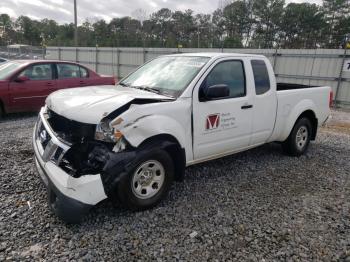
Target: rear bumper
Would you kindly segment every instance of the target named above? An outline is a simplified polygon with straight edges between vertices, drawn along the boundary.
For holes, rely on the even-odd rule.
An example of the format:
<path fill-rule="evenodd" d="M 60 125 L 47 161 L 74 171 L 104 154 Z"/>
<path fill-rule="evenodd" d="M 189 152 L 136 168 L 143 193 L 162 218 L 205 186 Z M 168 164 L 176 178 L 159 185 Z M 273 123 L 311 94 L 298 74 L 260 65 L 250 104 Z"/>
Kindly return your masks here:
<path fill-rule="evenodd" d="M 100 175 L 86 175 L 78 178 L 74 178 L 59 167 L 59 163 L 66 151 L 69 150 L 70 146 L 61 142 L 55 135 L 48 124 L 45 115 L 45 111 L 43 108 L 40 112 L 38 121 L 34 128 L 33 139 L 33 146 L 35 154 L 35 161 L 38 172 L 48 190 L 48 194 L 49 204 L 54 213 L 64 221 L 70 223 L 76 223 L 80 221 L 83 216 L 87 213 L 92 206 L 107 198 L 104 189 Z"/>

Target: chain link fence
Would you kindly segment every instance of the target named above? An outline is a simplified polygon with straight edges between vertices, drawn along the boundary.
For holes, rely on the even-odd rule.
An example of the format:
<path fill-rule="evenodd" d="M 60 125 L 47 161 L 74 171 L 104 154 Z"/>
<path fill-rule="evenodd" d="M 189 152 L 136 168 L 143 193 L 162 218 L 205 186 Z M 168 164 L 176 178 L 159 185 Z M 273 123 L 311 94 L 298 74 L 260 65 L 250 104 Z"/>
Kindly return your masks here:
<path fill-rule="evenodd" d="M 45 48 L 41 47 L 27 45 L 23 45 L 15 44 L 17 45 L 1 46 L 0 47 L 0 57 L 5 58 L 10 60 L 25 59 L 44 59 L 45 57 L 45 52 L 46 52 Z"/>

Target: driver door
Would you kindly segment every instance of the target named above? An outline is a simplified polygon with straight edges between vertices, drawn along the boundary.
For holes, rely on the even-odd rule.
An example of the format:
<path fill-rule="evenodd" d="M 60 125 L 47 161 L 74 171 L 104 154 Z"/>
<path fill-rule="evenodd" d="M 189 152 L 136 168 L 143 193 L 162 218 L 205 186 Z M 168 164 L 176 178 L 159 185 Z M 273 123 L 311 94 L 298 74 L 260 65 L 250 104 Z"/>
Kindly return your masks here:
<path fill-rule="evenodd" d="M 213 64 L 206 75 L 202 77 L 202 82 L 196 86 L 193 96 L 193 100 L 194 154 L 195 161 L 218 157 L 248 147 L 250 141 L 251 135 L 253 111 L 252 110 L 252 96 L 247 87 L 245 64 L 243 60 L 221 59 Z M 230 91 L 229 96 L 214 100 L 209 100 L 204 97 L 204 89 L 215 85 L 227 85 Z"/>

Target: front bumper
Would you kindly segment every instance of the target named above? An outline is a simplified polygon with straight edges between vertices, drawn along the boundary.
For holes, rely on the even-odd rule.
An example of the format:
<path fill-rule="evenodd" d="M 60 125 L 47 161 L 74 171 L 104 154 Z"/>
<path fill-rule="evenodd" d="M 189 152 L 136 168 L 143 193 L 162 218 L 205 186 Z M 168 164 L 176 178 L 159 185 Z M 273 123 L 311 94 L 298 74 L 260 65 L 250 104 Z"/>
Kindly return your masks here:
<path fill-rule="evenodd" d="M 53 212 L 62 220 L 68 223 L 79 223 L 82 219 L 89 211 L 93 206 L 88 204 L 86 204 L 72 198 L 68 197 L 59 191 L 49 178 L 44 169 L 39 163 L 38 159 L 35 157 L 35 163 L 39 174 L 47 189 L 48 199 L 48 204 Z"/>
<path fill-rule="evenodd" d="M 35 159 L 37 170 L 48 190 L 49 205 L 55 214 L 66 222 L 73 223 L 79 222 L 83 216 L 87 213 L 92 206 L 107 198 L 105 193 L 100 174 L 94 175 L 87 175 L 76 178 L 72 177 L 59 167 L 59 163 L 64 155 L 70 148 L 70 146 L 59 140 L 55 135 L 48 123 L 44 107 L 39 114 L 39 119 L 35 126 L 33 136 L 33 144 L 35 155 Z"/>

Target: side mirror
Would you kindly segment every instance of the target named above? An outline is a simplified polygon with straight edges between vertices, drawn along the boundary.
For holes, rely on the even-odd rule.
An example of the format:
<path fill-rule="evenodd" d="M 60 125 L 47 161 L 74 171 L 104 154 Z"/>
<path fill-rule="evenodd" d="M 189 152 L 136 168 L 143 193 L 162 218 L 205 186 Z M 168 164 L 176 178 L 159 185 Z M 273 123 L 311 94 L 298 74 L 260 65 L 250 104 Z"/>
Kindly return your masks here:
<path fill-rule="evenodd" d="M 208 100 L 223 98 L 227 97 L 230 95 L 230 91 L 228 86 L 224 84 L 220 84 L 218 85 L 214 85 L 209 87 L 204 91 L 205 93 L 205 98 Z"/>
<path fill-rule="evenodd" d="M 29 77 L 25 76 L 20 76 L 16 78 L 15 81 L 16 82 L 21 82 L 19 83 L 24 82 L 30 80 Z"/>

